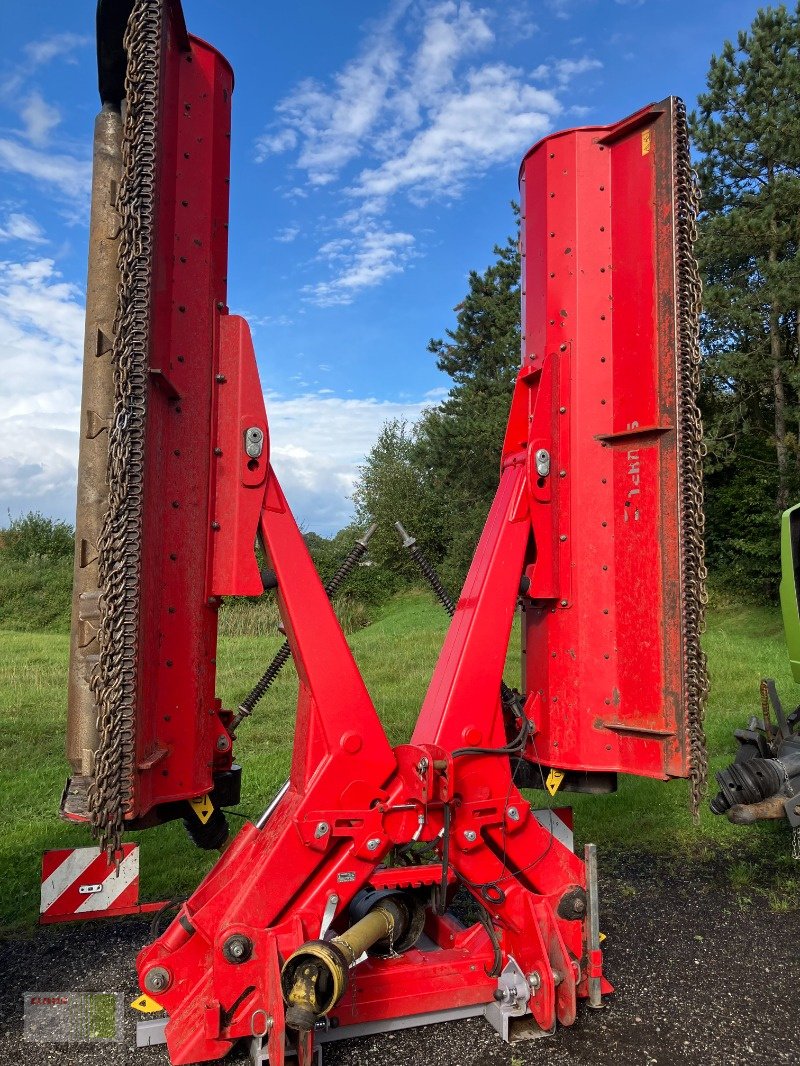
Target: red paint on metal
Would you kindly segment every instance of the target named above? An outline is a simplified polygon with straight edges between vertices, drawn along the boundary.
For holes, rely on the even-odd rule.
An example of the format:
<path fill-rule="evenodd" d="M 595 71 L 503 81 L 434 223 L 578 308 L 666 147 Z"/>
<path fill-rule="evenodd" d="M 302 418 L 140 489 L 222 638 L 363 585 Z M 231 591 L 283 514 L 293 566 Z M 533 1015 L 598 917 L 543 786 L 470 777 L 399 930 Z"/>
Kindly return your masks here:
<path fill-rule="evenodd" d="M 161 379 L 171 382 L 150 423 L 146 595 L 151 610 L 143 640 L 147 716 L 141 744 L 140 806 L 202 792 L 210 784 L 211 742 L 221 727 L 213 692 L 216 615 L 207 595 L 255 588 L 251 544 L 257 523 L 300 682 L 289 788 L 263 827 L 245 826 L 163 935 L 139 954 L 140 981 L 154 965 L 166 968 L 171 981 L 159 999 L 170 1015 L 166 1035 L 173 1064 L 217 1059 L 268 1017 L 271 1066 L 284 1066 L 285 1023 L 279 976 L 282 960 L 318 933 L 328 902 L 336 896 L 335 929 L 347 926 L 349 905 L 360 888 L 416 879 L 426 886 L 442 881 L 442 863 L 404 872 L 377 869 L 391 848 L 418 838 L 439 850 L 448 831 L 448 882 L 455 876 L 488 911 L 503 958 L 540 977 L 527 1006 L 544 1031 L 574 1021 L 576 998 L 587 995 L 587 973 L 601 975 L 601 955 L 587 956 L 585 921 L 558 915 L 561 898 L 586 884 L 583 863 L 541 825 L 513 781 L 506 747 L 519 727 L 502 708 L 499 691 L 522 572 L 529 573 L 527 713 L 535 726 L 527 757 L 562 768 L 618 769 L 658 776 L 686 772 L 679 712 L 667 694 L 681 690 L 668 578 L 676 574 L 674 432 L 667 379 L 675 360 L 655 309 L 667 306 L 670 222 L 657 165 L 633 150 L 643 125 L 652 132 L 653 158 L 662 159 L 668 123 L 656 109 L 623 126 L 567 133 L 548 139 L 530 153 L 523 167 L 524 359 L 513 398 L 498 490 L 410 743 L 392 749 L 266 455 L 254 470 L 242 464 L 242 433 L 252 423 L 267 428 L 248 331 L 222 310 L 225 237 L 227 146 L 210 150 L 227 131 L 230 74 L 218 56 L 193 41 L 193 63 L 173 47 L 165 87 L 173 125 L 164 129 L 165 159 L 175 154 L 175 181 L 166 185 L 156 320 Z M 483 969 L 494 961 L 493 946 L 481 923 L 465 928 L 431 914 L 425 929 L 437 948 L 362 963 L 336 1013 L 343 1025 L 489 1001 L 497 983 Z M 238 964 L 227 963 L 221 948 L 234 933 L 250 938 L 253 956 Z M 185 172 L 179 158 L 203 145 L 195 167 Z M 551 469 L 541 474 L 535 453 L 547 450 Z M 625 516 L 638 488 L 640 517 Z M 489 750 L 463 752 L 465 736 Z M 180 607 L 177 617 L 164 615 L 168 602 Z"/>
<path fill-rule="evenodd" d="M 672 162 L 671 103 L 666 101 L 614 126 L 567 131 L 542 140 L 525 158 L 522 169 L 524 316 L 522 381 L 531 382 L 528 410 L 536 426 L 527 451 L 542 446 L 550 452 L 550 497 L 530 496 L 536 550 L 527 561 L 532 582 L 525 614 L 527 691 L 541 693 L 538 730 L 527 756 L 548 766 L 580 771 L 611 770 L 654 777 L 688 776 L 683 694 L 675 373 L 676 312 Z"/>

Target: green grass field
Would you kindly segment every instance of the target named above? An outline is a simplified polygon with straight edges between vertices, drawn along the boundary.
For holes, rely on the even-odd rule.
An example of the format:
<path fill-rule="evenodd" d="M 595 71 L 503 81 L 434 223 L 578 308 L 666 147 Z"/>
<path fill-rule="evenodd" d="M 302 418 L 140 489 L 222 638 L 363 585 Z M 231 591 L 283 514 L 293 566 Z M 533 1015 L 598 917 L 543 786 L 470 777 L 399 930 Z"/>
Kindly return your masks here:
<path fill-rule="evenodd" d="M 0 928 L 20 930 L 35 923 L 38 907 L 40 854 L 45 849 L 90 844 L 88 830 L 62 823 L 56 814 L 67 770 L 64 755 L 68 637 L 62 634 L 0 631 L 0 789 L 4 814 L 0 843 Z M 782 909 L 800 886 L 791 858 L 788 828 L 769 824 L 740 830 L 704 811 L 697 827 L 689 817 L 685 782 L 661 783 L 625 777 L 617 794 L 605 797 L 564 797 L 575 806 L 577 836 L 611 852 L 632 848 L 671 853 L 678 865 L 725 857 L 729 879 L 741 892 L 743 906 L 755 899 Z M 720 605 L 709 613 L 706 641 L 713 687 L 707 723 L 712 770 L 729 762 L 734 750 L 733 729 L 745 724 L 747 714 L 757 709 L 759 677 L 774 676 L 788 705 L 799 697 L 789 672 L 778 611 Z M 350 641 L 392 743 L 407 741 L 446 629 L 447 619 L 426 593 L 408 593 L 396 598 L 378 612 L 372 625 L 354 632 Z M 236 751 L 244 767 L 242 813 L 257 817 L 287 775 L 291 756 L 295 681 L 290 665 L 251 718 L 241 729 Z M 180 823 L 132 835 L 141 842 L 142 898 L 167 899 L 188 893 L 214 862 L 214 855 L 197 851 L 187 840 Z M 236 706 L 279 645 L 280 637 L 226 636 L 220 643 L 218 692 L 226 706 Z M 518 680 L 514 640 L 507 675 L 511 682 Z M 531 793 L 528 798 L 543 807 L 542 793 Z"/>

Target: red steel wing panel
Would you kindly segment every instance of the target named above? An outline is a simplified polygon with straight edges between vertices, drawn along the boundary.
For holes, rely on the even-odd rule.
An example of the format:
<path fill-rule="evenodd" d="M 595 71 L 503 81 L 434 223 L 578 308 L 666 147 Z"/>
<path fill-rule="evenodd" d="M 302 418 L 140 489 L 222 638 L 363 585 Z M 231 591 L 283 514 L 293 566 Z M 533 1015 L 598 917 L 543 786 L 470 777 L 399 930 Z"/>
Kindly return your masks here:
<path fill-rule="evenodd" d="M 226 300 L 230 100 L 234 78 L 226 60 L 209 45 L 184 35 L 182 19 L 167 18 L 163 61 L 157 179 L 159 191 L 153 278 L 143 504 L 139 638 L 139 696 L 137 714 L 137 768 L 133 814 L 139 817 L 156 804 L 201 795 L 211 790 L 215 740 L 220 732 L 215 701 L 217 606 L 207 586 L 210 528 L 209 469 L 216 402 L 219 316 Z"/>
<path fill-rule="evenodd" d="M 524 159 L 521 174 L 523 225 L 523 369 L 533 377 L 531 408 L 546 429 L 534 446 L 550 452 L 550 476 L 531 480 L 531 511 L 538 552 L 525 617 L 526 691 L 539 695 L 535 747 L 528 755 L 542 764 L 575 771 L 618 771 L 660 778 L 690 774 L 688 721 L 691 699 L 684 661 L 700 654 L 685 623 L 687 589 L 682 568 L 686 545 L 681 458 L 678 241 L 681 235 L 676 203 L 675 99 L 669 99 L 614 126 L 572 130 L 544 139 Z"/>

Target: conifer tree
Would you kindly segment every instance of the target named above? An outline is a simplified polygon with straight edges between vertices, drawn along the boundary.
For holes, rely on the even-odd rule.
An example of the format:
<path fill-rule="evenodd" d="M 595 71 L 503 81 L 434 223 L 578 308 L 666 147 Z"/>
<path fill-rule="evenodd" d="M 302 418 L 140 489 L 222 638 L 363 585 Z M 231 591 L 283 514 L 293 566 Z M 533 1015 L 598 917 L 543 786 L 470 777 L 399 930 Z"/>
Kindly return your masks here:
<path fill-rule="evenodd" d="M 698 248 L 705 285 L 703 336 L 706 369 L 704 407 L 712 472 L 749 461 L 764 462 L 751 453 L 768 439 L 774 451 L 777 474 L 776 507 L 783 510 L 797 484 L 798 357 L 800 182 L 800 7 L 791 12 L 783 6 L 758 10 L 750 30 L 740 32 L 735 44 L 726 41 L 719 55 L 712 57 L 705 91 L 690 122 L 695 145 L 704 154 L 697 168 L 704 196 Z"/>

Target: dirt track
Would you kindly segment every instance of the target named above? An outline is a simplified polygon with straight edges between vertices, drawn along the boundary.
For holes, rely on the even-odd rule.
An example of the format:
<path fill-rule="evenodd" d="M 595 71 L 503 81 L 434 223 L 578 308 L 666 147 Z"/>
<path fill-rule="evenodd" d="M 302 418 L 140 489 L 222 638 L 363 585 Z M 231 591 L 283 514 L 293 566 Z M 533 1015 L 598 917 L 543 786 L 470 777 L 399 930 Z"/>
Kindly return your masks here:
<path fill-rule="evenodd" d="M 718 866 L 694 864 L 684 872 L 662 858 L 629 856 L 601 866 L 602 929 L 606 934 L 606 972 L 617 989 L 602 1012 L 580 1008 L 577 1024 L 552 1038 L 508 1047 L 480 1018 L 333 1045 L 325 1050 L 325 1066 L 521 1066 L 531 1064 L 567 1066 L 664 1066 L 678 1062 L 699 1066 L 767 1066 L 800 1063 L 800 1033 L 793 999 L 800 977 L 800 908 L 776 915 L 741 903 Z M 134 1011 L 127 1011 L 125 1038 L 121 1046 L 28 1044 L 22 1041 L 21 1002 L 24 991 L 54 992 L 81 989 L 125 992 L 126 1002 L 134 997 L 133 957 L 148 935 L 148 922 L 130 920 L 119 923 L 44 928 L 30 939 L 6 941 L 0 950 L 3 978 L 0 996 L 5 1033 L 0 1048 L 0 1062 L 24 1066 L 134 1063 L 149 1066 L 168 1063 L 164 1047 L 136 1050 L 133 1044 Z"/>

